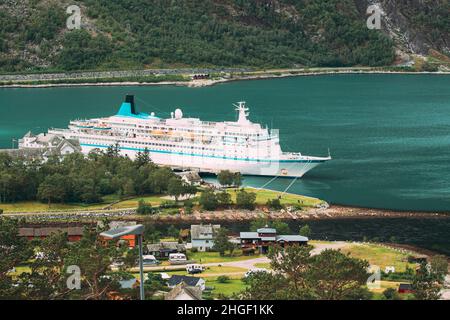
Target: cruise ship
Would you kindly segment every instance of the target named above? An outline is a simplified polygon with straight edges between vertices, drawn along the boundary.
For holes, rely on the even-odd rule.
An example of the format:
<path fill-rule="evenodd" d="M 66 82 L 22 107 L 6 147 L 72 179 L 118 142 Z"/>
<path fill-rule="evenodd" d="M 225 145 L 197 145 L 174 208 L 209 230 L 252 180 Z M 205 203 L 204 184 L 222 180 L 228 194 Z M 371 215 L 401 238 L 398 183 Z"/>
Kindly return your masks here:
<path fill-rule="evenodd" d="M 153 112 L 149 114 L 137 111 L 133 95 L 127 95 L 116 115 L 93 119 L 71 121 L 67 129 L 50 129 L 48 133 L 79 141 L 82 152 L 86 154 L 95 149 L 105 150 L 109 147 L 116 145 L 122 154 L 134 159 L 138 152 L 149 152 L 150 158 L 155 164 L 169 166 L 175 169 L 186 170 L 194 170 L 200 172 L 217 173 L 222 170 L 228 170 L 246 175 L 278 176 L 293 177 L 299 178 L 318 165 L 331 159 L 329 155 L 325 157 L 308 156 L 292 152 L 283 152 L 280 147 L 279 130 L 270 130 L 248 119 L 249 111 L 244 102 L 239 102 L 234 105 L 238 114 L 237 121 L 213 122 L 201 120 L 197 118 L 184 117 L 181 108 L 171 112 L 170 118 L 160 118 Z"/>

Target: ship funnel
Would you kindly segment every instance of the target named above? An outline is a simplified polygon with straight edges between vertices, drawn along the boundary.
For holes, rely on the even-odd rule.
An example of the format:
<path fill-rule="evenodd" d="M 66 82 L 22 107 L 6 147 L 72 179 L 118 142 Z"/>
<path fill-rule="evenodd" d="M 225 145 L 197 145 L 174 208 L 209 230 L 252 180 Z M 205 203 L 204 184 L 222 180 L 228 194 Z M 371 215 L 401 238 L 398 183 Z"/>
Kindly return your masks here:
<path fill-rule="evenodd" d="M 130 110 L 131 114 L 137 114 L 135 109 L 134 96 L 135 95 L 126 95 L 125 100 L 125 102 L 130 104 Z"/>

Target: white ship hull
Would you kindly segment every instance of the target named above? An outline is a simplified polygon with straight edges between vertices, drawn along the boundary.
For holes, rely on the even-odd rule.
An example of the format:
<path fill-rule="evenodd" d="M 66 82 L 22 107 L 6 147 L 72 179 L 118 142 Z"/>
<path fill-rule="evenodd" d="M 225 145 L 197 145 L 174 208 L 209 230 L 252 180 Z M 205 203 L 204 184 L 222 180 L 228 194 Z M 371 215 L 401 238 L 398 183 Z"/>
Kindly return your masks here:
<path fill-rule="evenodd" d="M 239 172 L 244 175 L 276 176 L 295 177 L 301 177 L 310 170 L 329 159 L 327 158 L 315 158 L 305 157 L 304 159 L 292 160 L 262 160 L 222 158 L 198 155 L 164 153 L 148 150 L 151 160 L 156 164 L 184 170 L 194 170 L 205 173 L 217 173 L 225 169 L 234 172 Z M 143 152 L 144 149 L 125 148 L 120 148 L 120 154 L 128 157 L 133 160 L 139 151 Z M 96 149 L 105 150 L 108 146 L 81 144 L 82 152 L 86 154 Z"/>
<path fill-rule="evenodd" d="M 139 152 L 148 151 L 151 159 L 155 164 L 181 169 L 196 170 L 200 172 L 217 173 L 223 170 L 228 170 L 246 175 L 301 177 L 307 172 L 323 162 L 328 161 L 331 157 L 314 157 L 292 152 L 283 152 L 280 146 L 279 131 L 275 129 L 270 130 L 260 124 L 252 122 L 247 118 L 249 114 L 244 102 L 240 102 L 235 106 L 238 113 L 238 121 L 213 122 L 203 121 L 197 118 L 184 118 L 182 111 L 178 109 L 171 113 L 171 117 L 166 119 L 157 117 L 154 113 L 149 114 L 137 112 L 134 103 L 134 97 L 128 95 L 122 104 L 117 114 L 109 117 L 83 120 L 74 120 L 70 122 L 68 129 L 51 129 L 49 133 L 63 136 L 67 139 L 77 140 L 82 148 L 82 153 L 87 154 L 95 149 L 105 150 L 111 146 L 117 146 L 120 153 L 134 159 Z"/>

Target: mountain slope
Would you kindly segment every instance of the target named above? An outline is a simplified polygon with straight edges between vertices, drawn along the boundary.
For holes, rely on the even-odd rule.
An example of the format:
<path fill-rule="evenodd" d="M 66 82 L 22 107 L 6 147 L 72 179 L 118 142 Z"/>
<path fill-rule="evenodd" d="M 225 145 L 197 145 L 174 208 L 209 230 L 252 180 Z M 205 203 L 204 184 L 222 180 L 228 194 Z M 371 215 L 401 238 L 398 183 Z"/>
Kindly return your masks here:
<path fill-rule="evenodd" d="M 365 10 L 369 1 L 351 0 L 191 0 L 178 1 L 158 0 L 82 0 L 77 2 L 82 11 L 82 30 L 69 31 L 65 26 L 65 8 L 74 3 L 64 0 L 0 0 L 0 71 L 7 72 L 22 71 L 108 69 L 184 66 L 250 66 L 259 68 L 313 66 L 379 66 L 393 64 L 396 44 L 389 38 L 393 35 L 386 26 L 385 32 L 367 29 Z M 437 24 L 427 15 L 420 15 L 411 20 L 405 16 L 397 21 L 402 22 L 408 30 L 422 21 L 431 25 L 434 39 L 413 38 L 417 48 L 433 48 L 445 54 L 448 49 L 448 33 L 443 35 L 442 28 L 448 28 L 448 15 L 443 14 L 443 22 Z M 380 1 L 391 14 L 404 7 L 396 7 L 395 1 Z M 448 8 L 447 0 L 426 1 L 433 10 L 439 6 Z"/>

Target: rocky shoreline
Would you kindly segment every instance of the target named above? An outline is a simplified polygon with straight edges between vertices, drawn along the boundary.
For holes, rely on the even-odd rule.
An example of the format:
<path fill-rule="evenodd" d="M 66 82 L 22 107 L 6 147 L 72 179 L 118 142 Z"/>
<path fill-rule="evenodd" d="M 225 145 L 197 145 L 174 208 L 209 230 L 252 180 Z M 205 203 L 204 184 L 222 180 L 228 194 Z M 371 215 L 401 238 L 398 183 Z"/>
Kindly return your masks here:
<path fill-rule="evenodd" d="M 212 86 L 218 84 L 234 81 L 251 80 L 259 80 L 290 77 L 303 76 L 339 75 L 346 74 L 392 74 L 415 75 L 450 75 L 450 72 L 420 72 L 396 71 L 361 69 L 353 70 L 349 69 L 339 70 L 301 71 L 295 70 L 278 70 L 263 72 L 255 72 L 245 75 L 233 75 L 233 77 L 225 77 L 218 79 L 207 79 L 183 81 L 140 82 L 136 81 L 121 81 L 101 82 L 71 83 L 72 78 L 67 78 L 68 83 L 51 83 L 52 79 L 45 79 L 50 83 L 36 84 L 30 84 L 26 82 L 42 80 L 19 80 L 15 83 L 11 84 L 2 83 L 0 88 L 40 88 L 63 87 L 71 87 L 124 86 L 155 86 L 170 85 L 177 86 L 200 87 Z M 78 80 L 84 77 L 75 77 Z M 89 77 L 88 79 L 96 79 Z M 0 82 L 2 79 L 0 75 Z"/>
<path fill-rule="evenodd" d="M 440 219 L 446 218 L 450 218 L 450 213 L 399 211 L 333 205 L 327 208 L 310 208 L 303 210 L 290 210 L 270 211 L 259 209 L 252 211 L 237 209 L 233 209 L 214 211 L 195 212 L 191 214 L 173 214 L 137 215 L 135 208 L 108 210 L 72 211 L 37 212 L 5 213 L 1 216 L 15 218 L 24 218 L 28 221 L 40 222 L 64 220 L 89 221 L 107 218 L 111 218 L 123 220 L 147 220 L 162 223 L 185 222 L 248 221 L 260 218 L 265 218 L 273 220 L 289 220 L 293 221 L 312 220 L 354 219 L 401 218 Z"/>

